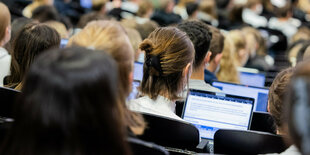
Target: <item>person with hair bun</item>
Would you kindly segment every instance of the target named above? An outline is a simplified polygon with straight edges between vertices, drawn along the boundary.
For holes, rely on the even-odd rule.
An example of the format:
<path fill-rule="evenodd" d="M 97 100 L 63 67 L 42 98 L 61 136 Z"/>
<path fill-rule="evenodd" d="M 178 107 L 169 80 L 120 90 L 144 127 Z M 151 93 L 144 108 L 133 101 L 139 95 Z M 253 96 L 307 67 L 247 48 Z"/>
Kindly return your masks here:
<path fill-rule="evenodd" d="M 150 34 L 148 38 L 143 41 L 140 45 L 140 49 L 145 52 L 145 62 L 143 68 L 143 77 L 140 90 L 143 97 L 133 100 L 128 103 L 129 108 L 134 111 L 153 114 L 180 120 L 183 120 L 175 114 L 175 101 L 182 98 L 182 93 L 190 78 L 195 53 L 193 45 L 191 41 L 186 34 L 177 28 L 171 27 L 164 27 L 162 28 L 158 28 Z"/>

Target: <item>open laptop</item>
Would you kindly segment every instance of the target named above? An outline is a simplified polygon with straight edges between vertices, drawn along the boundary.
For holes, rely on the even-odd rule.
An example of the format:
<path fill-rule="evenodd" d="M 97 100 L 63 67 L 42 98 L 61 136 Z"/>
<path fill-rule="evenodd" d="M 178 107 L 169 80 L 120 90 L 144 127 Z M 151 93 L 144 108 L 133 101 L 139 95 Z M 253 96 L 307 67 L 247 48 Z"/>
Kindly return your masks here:
<path fill-rule="evenodd" d="M 139 93 L 138 88 L 140 85 L 140 81 L 136 80 L 135 79 L 132 83 L 132 90 L 130 94 L 127 99 L 129 101 L 133 99 L 136 99 L 137 98 Z"/>
<path fill-rule="evenodd" d="M 182 117 L 184 120 L 195 125 L 198 129 L 202 140 L 207 141 L 213 145 L 213 138 L 216 131 L 220 129 L 228 129 L 249 130 L 251 121 L 254 103 L 254 98 L 249 98 L 243 97 L 224 94 L 215 94 L 214 92 L 210 92 L 191 89 L 187 97 L 184 107 Z"/>
<path fill-rule="evenodd" d="M 244 85 L 231 83 L 216 81 L 211 84 L 215 87 L 218 88 L 224 92 L 222 93 L 230 94 L 234 95 L 247 97 L 252 98 L 254 98 L 254 111 L 263 112 L 267 112 L 268 96 L 269 89 L 264 87 L 257 87 Z"/>
<path fill-rule="evenodd" d="M 261 87 L 264 87 L 265 83 L 265 75 L 264 73 L 260 73 L 244 72 L 240 72 L 240 83 L 245 85 Z"/>
<path fill-rule="evenodd" d="M 135 62 L 134 65 L 134 80 L 137 80 L 142 81 L 143 75 L 143 63 L 139 62 Z"/>

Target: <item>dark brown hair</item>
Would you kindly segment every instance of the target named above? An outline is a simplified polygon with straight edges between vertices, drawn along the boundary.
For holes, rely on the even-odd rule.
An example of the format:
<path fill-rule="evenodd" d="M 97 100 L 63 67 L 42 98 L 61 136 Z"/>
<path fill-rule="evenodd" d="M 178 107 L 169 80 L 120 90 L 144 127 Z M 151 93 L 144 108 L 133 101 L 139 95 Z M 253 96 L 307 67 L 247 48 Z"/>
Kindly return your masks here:
<path fill-rule="evenodd" d="M 21 30 L 13 42 L 13 49 L 11 67 L 11 74 L 8 79 L 9 85 L 13 87 L 22 81 L 30 66 L 34 60 L 39 54 L 48 49 L 53 48 L 59 47 L 60 43 L 60 36 L 56 30 L 47 26 L 47 25 L 35 23 L 30 23 L 21 29 Z"/>
<path fill-rule="evenodd" d="M 191 42 L 186 33 L 174 27 L 165 27 L 161 28 L 158 28 L 150 34 L 148 38 L 141 42 L 140 49 L 146 52 L 144 67 L 143 68 L 143 78 L 141 86 L 141 90 L 142 94 L 147 95 L 151 98 L 154 99 L 164 91 L 166 91 L 170 100 L 174 100 L 179 98 L 180 91 L 184 88 L 182 75 L 184 69 L 188 63 L 192 63 L 194 59 L 194 48 Z"/>
<path fill-rule="evenodd" d="M 212 26 L 208 25 L 210 32 L 211 30 L 212 36 L 210 47 L 210 51 L 212 52 L 211 58 L 210 56 L 210 61 L 212 61 L 215 57 L 217 54 L 221 54 L 223 50 L 224 46 L 224 42 L 225 38 L 223 34 L 219 31 L 220 30 Z"/>
<path fill-rule="evenodd" d="M 14 124 L 6 142 L 0 154 L 20 155 L 24 154 L 33 155 L 70 154 L 72 155 L 77 154 L 81 155 L 92 154 L 111 154 L 126 155 L 130 154 L 128 145 L 126 142 L 126 129 L 119 116 L 119 111 L 117 103 L 118 92 L 117 90 L 118 84 L 117 63 L 108 55 L 103 52 L 74 47 L 74 48 L 59 49 L 46 52 L 38 57 L 30 68 L 25 80 L 22 97 L 15 107 L 16 113 Z"/>
<path fill-rule="evenodd" d="M 283 120 L 282 116 L 283 114 L 282 110 L 284 106 L 284 99 L 286 91 L 287 91 L 286 88 L 288 85 L 293 74 L 294 68 L 289 68 L 282 71 L 277 75 L 269 89 L 268 99 L 269 101 L 269 111 L 272 116 L 274 119 L 275 124 L 278 130 L 281 130 L 283 123 L 284 123 Z"/>

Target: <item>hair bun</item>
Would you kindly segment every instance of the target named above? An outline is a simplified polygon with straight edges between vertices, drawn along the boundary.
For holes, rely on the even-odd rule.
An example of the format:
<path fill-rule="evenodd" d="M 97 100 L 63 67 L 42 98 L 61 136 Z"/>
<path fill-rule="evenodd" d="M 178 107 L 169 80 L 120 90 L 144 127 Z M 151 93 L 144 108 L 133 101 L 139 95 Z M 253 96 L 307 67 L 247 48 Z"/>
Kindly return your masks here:
<path fill-rule="evenodd" d="M 150 39 L 146 39 L 140 44 L 139 48 L 147 53 L 151 52 L 154 48 L 154 46 L 152 42 L 153 41 L 148 40 Z"/>

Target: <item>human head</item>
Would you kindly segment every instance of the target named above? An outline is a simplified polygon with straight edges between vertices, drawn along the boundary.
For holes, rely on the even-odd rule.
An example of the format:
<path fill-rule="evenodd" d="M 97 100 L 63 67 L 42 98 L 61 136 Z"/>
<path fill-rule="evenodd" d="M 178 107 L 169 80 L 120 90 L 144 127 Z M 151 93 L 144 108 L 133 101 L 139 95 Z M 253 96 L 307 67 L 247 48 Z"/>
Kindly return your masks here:
<path fill-rule="evenodd" d="M 293 143 L 303 155 L 310 155 L 309 144 L 310 137 L 309 131 L 310 133 L 309 120 L 309 104 L 310 104 L 309 100 L 310 80 L 309 82 L 310 76 L 310 67 L 309 69 L 310 64 L 309 60 L 306 60 L 297 65 L 289 85 L 287 89 L 287 93 L 285 95 L 285 106 L 286 104 L 285 110 L 284 117 L 288 122 L 289 135 Z"/>
<path fill-rule="evenodd" d="M 192 63 L 194 58 L 194 48 L 190 40 L 186 34 L 180 30 L 176 28 L 172 27 L 165 27 L 161 28 L 158 28 L 150 34 L 148 38 L 143 41 L 140 46 L 140 50 L 145 51 L 145 61 L 143 69 L 143 77 L 141 85 L 141 90 L 142 94 L 147 95 L 152 99 L 156 99 L 158 95 L 164 96 L 171 100 L 175 100 L 179 98 L 179 94 L 181 93 L 184 88 L 186 82 L 190 76 L 190 72 Z"/>
<path fill-rule="evenodd" d="M 139 46 L 142 41 L 142 39 L 138 31 L 134 29 L 130 28 L 125 28 L 126 31 L 129 38 L 131 44 L 133 48 L 133 50 L 135 53 L 135 62 L 138 59 L 139 55 L 141 52 L 139 48 Z"/>
<path fill-rule="evenodd" d="M 288 134 L 287 131 L 287 122 L 282 118 L 283 112 L 284 103 L 284 99 L 287 89 L 286 89 L 290 81 L 293 74 L 294 68 L 287 68 L 279 73 L 274 79 L 272 84 L 269 89 L 268 100 L 268 112 L 270 113 L 274 120 L 278 134 L 284 134 L 284 135 Z"/>
<path fill-rule="evenodd" d="M 199 4 L 196 2 L 190 2 L 186 4 L 186 11 L 190 19 L 191 18 L 196 18 L 198 13 L 199 8 Z"/>
<path fill-rule="evenodd" d="M 131 91 L 131 86 L 133 78 L 133 70 L 134 56 L 134 52 L 124 28 L 116 21 L 107 21 L 100 20 L 91 22 L 81 31 L 69 39 L 68 46 L 79 46 L 91 48 L 99 50 L 103 50 L 107 53 L 111 55 L 116 61 L 118 65 L 118 73 L 119 77 L 118 81 L 119 85 L 118 90 L 118 99 L 119 107 L 121 112 L 119 115 L 130 129 L 133 129 L 133 127 L 142 128 L 144 129 L 145 125 L 142 116 L 136 114 L 128 110 L 125 104 L 127 97 Z"/>
<path fill-rule="evenodd" d="M 143 0 L 139 2 L 139 8 L 137 12 L 137 16 L 146 18 L 150 18 L 150 17 L 153 13 L 153 4 L 148 0 Z"/>
<path fill-rule="evenodd" d="M 214 61 L 218 64 L 219 63 L 222 56 L 222 52 L 224 47 L 224 42 L 225 38 L 223 34 L 220 31 L 220 30 L 210 25 L 208 25 L 209 28 L 212 34 L 212 38 L 210 46 L 210 50 L 212 54 L 210 58 L 210 61 Z"/>
<path fill-rule="evenodd" d="M 17 103 L 16 108 L 15 119 L 11 134 L 8 141 L 5 154 L 121 154 L 126 155 L 129 148 L 125 142 L 125 129 L 118 116 L 119 112 L 116 101 L 118 96 L 117 87 L 118 86 L 117 65 L 111 57 L 103 52 L 73 47 L 75 48 L 60 49 L 48 51 L 38 57 L 31 67 L 27 75 L 22 91 L 21 102 Z"/>
<path fill-rule="evenodd" d="M 8 8 L 4 3 L 0 2 L 0 21 L 1 19 L 0 28 L 0 46 L 3 46 L 10 40 L 11 36 L 11 16 Z"/>
<path fill-rule="evenodd" d="M 276 17 L 281 18 L 286 18 L 291 16 L 292 14 L 292 7 L 290 1 L 285 1 L 285 2 L 284 6 L 282 6 L 274 7 L 274 12 L 276 16 Z"/>
<path fill-rule="evenodd" d="M 131 83 L 130 78 L 130 74 L 132 74 L 133 68 L 134 56 L 134 52 L 129 39 L 124 28 L 118 23 L 114 21 L 105 21 L 100 20 L 94 21 L 89 23 L 82 31 L 75 35 L 69 40 L 68 45 L 73 45 L 92 48 L 105 51 L 108 53 L 117 61 L 120 78 L 119 79 L 121 91 L 120 93 L 127 97 L 132 89 L 130 87 Z"/>
<path fill-rule="evenodd" d="M 32 63 L 39 54 L 46 50 L 59 47 L 60 43 L 60 36 L 56 30 L 47 26 L 43 24 L 34 23 L 30 23 L 22 28 L 18 35 L 16 37 L 13 43 L 13 49 L 11 67 L 11 75 L 9 79 L 9 83 L 13 85 L 20 83 L 23 79 L 29 68 Z"/>
<path fill-rule="evenodd" d="M 105 13 L 105 8 L 107 1 L 108 0 L 91 0 L 92 2 L 92 10 L 99 12 Z"/>
<path fill-rule="evenodd" d="M 251 58 L 255 57 L 256 55 L 261 56 L 266 56 L 266 45 L 265 41 L 260 32 L 256 29 L 252 27 L 246 27 L 242 28 L 242 33 L 243 31 L 245 36 L 247 49 L 250 53 Z"/>
<path fill-rule="evenodd" d="M 237 61 L 234 57 L 234 52 L 235 54 L 236 49 L 232 40 L 230 37 L 231 36 L 226 35 L 225 37 L 223 50 L 219 68 L 218 71 L 215 71 L 217 77 L 219 81 L 229 82 L 234 83 L 238 83 L 240 82 L 239 75 L 237 68 Z"/>
<path fill-rule="evenodd" d="M 201 0 L 199 7 L 199 9 L 200 11 L 205 13 L 209 15 L 214 18 L 217 18 L 216 8 L 216 4 L 215 0 Z"/>
<path fill-rule="evenodd" d="M 263 10 L 262 0 L 247 0 L 247 2 L 245 6 L 246 8 L 250 9 L 256 13 L 257 14 L 261 14 Z"/>
<path fill-rule="evenodd" d="M 43 24 L 46 24 L 47 26 L 51 26 L 50 27 L 55 29 L 60 35 L 62 39 L 68 39 L 69 37 L 69 33 L 66 27 L 63 23 L 56 21 L 48 21 Z"/>
<path fill-rule="evenodd" d="M 310 54 L 310 41 L 306 41 L 299 50 L 296 57 L 297 63 L 298 63 L 304 60 L 309 58 Z"/>
<path fill-rule="evenodd" d="M 236 61 L 238 66 L 241 67 L 245 65 L 248 60 L 248 59 L 250 55 L 246 48 L 246 40 L 244 34 L 239 30 L 232 30 L 226 35 L 229 36 L 231 40 L 235 47 L 235 52 L 232 54 L 234 55 L 233 57 L 238 61 Z"/>
<path fill-rule="evenodd" d="M 100 14 L 96 12 L 90 12 L 92 13 L 88 13 L 82 16 L 79 21 L 77 25 L 77 27 L 82 29 L 89 23 L 93 21 L 101 20 L 105 20 L 109 19 L 108 17 L 103 14 Z"/>
<path fill-rule="evenodd" d="M 206 24 L 200 21 L 186 21 L 182 23 L 177 25 L 177 26 L 181 31 L 185 32 L 192 42 L 194 46 L 195 50 L 195 59 L 193 64 L 193 68 L 194 72 L 199 69 L 200 69 L 202 65 L 204 69 L 205 64 L 209 62 L 211 54 L 212 53 L 208 53 L 210 47 L 210 43 L 212 38 L 212 34 Z"/>
<path fill-rule="evenodd" d="M 142 24 L 137 24 L 137 28 L 136 26 L 137 32 L 138 30 L 142 38 L 142 40 L 146 39 L 150 33 L 154 31 L 157 27 L 159 27 L 157 23 L 153 21 L 148 21 Z"/>
<path fill-rule="evenodd" d="M 53 20 L 54 21 L 58 21 L 60 20 L 60 16 L 58 12 L 55 7 L 48 5 L 43 5 L 38 7 L 32 12 L 32 16 L 31 18 L 38 21 L 42 23 L 44 22 Z"/>

